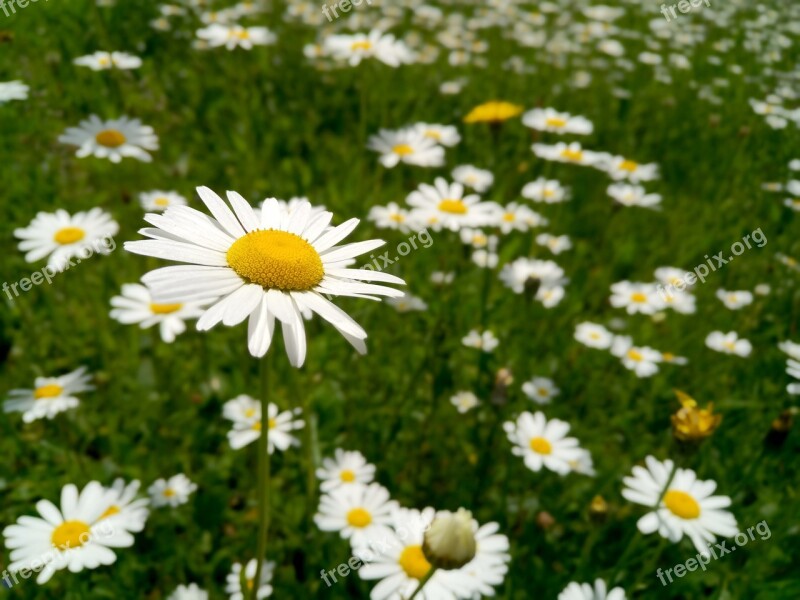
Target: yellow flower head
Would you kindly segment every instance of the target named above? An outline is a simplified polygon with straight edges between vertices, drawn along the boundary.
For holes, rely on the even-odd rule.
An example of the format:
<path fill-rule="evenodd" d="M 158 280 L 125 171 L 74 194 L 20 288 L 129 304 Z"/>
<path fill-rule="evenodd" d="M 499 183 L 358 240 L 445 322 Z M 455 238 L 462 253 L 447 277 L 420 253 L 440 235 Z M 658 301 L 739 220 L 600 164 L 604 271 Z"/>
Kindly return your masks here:
<path fill-rule="evenodd" d="M 713 414 L 713 404 L 709 403 L 707 407 L 703 409 L 698 408 L 697 402 L 682 391 L 674 390 L 682 406 L 671 418 L 674 437 L 680 441 L 700 441 L 712 435 L 721 422 L 722 416 L 718 414 Z"/>
<path fill-rule="evenodd" d="M 507 102 L 501 101 L 491 101 L 474 107 L 464 119 L 464 123 L 476 123 L 481 122 L 498 123 L 517 116 L 522 113 L 524 107 Z"/>

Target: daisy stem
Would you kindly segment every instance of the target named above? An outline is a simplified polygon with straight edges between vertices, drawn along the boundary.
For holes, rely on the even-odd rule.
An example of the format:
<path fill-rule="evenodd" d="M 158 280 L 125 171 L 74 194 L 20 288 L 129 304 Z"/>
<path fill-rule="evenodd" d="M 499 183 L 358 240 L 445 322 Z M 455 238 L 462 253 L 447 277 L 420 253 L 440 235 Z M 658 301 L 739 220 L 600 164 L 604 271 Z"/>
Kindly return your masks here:
<path fill-rule="evenodd" d="M 269 418 L 268 414 L 269 400 L 269 366 L 268 357 L 261 359 L 261 434 L 258 439 L 257 457 L 258 479 L 258 514 L 257 563 L 253 588 L 250 596 L 251 600 L 256 600 L 261 578 L 263 563 L 265 558 L 269 520 L 269 498 L 271 474 L 270 470 L 271 464 L 268 446 Z"/>
<path fill-rule="evenodd" d="M 413 600 L 419 593 L 434 574 L 437 568 L 432 567 L 429 571 L 419 582 L 418 586 L 415 590 L 411 596 L 409 596 L 408 600 Z"/>

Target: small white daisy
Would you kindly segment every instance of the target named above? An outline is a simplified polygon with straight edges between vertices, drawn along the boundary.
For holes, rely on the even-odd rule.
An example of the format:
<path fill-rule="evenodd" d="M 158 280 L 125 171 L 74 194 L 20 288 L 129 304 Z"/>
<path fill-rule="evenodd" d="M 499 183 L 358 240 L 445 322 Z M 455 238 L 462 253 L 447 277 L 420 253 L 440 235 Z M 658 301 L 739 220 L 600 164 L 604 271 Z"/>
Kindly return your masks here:
<path fill-rule="evenodd" d="M 282 452 L 293 446 L 300 446 L 300 441 L 290 433 L 300 429 L 305 425 L 304 420 L 296 418 L 301 414 L 301 409 L 297 408 L 280 412 L 278 406 L 273 403 L 268 403 L 268 454 L 273 454 L 276 448 Z M 227 434 L 231 448 L 237 450 L 259 439 L 262 431 L 261 418 L 261 404 L 255 402 L 255 415 L 251 421 L 234 421 L 233 427 Z"/>
<path fill-rule="evenodd" d="M 412 217 L 438 231 L 443 228 L 456 231 L 463 227 L 479 227 L 495 223 L 500 207 L 492 202 L 482 202 L 477 194 L 464 194 L 464 186 L 458 182 L 450 184 L 443 178 L 439 177 L 434 180 L 434 185 L 422 184 L 414 191 L 409 194 L 406 200 L 407 204 L 413 208 Z"/>
<path fill-rule="evenodd" d="M 573 134 L 584 135 L 591 134 L 593 130 L 593 125 L 588 119 L 578 116 L 573 116 L 568 113 L 561 113 L 551 108 L 533 109 L 523 114 L 522 119 L 523 124 L 532 129 L 554 133 L 565 134 Z"/>
<path fill-rule="evenodd" d="M 726 333 L 719 331 L 709 333 L 705 340 L 706 346 L 715 351 L 727 354 L 732 354 L 743 357 L 749 356 L 752 350 L 752 345 L 748 340 L 738 338 L 738 334 L 733 331 Z"/>
<path fill-rule="evenodd" d="M 381 164 L 387 168 L 392 168 L 401 162 L 415 166 L 430 167 L 442 166 L 444 162 L 444 148 L 431 138 L 426 136 L 418 130 L 411 128 L 406 128 L 396 131 L 381 129 L 378 134 L 371 136 L 368 141 L 368 148 L 381 154 L 380 159 Z"/>
<path fill-rule="evenodd" d="M 729 291 L 722 289 L 718 289 L 716 292 L 716 296 L 729 310 L 736 310 L 752 304 L 754 297 L 751 291 Z"/>
<path fill-rule="evenodd" d="M 568 235 L 555 236 L 547 233 L 543 233 L 536 236 L 536 243 L 549 249 L 553 254 L 557 255 L 572 248 L 572 243 Z"/>
<path fill-rule="evenodd" d="M 181 584 L 168 596 L 167 600 L 208 600 L 209 596 L 208 592 L 199 587 L 195 582 L 188 585 L 189 586 Z"/>
<path fill-rule="evenodd" d="M 634 184 L 644 181 L 651 181 L 659 178 L 658 167 L 657 163 L 645 164 L 641 164 L 621 156 L 612 156 L 607 161 L 605 165 L 596 165 L 606 172 L 613 180 L 627 180 Z"/>
<path fill-rule="evenodd" d="M 616 336 L 610 349 L 611 354 L 619 358 L 625 368 L 634 371 L 637 376 L 641 378 L 653 376 L 658 372 L 658 363 L 662 362 L 663 358 L 662 353 L 652 348 L 644 346 L 635 346 L 629 336 Z"/>
<path fill-rule="evenodd" d="M 99 51 L 92 54 L 84 56 L 74 59 L 73 63 L 79 66 L 87 67 L 94 71 L 108 70 L 115 68 L 122 70 L 138 69 L 142 64 L 142 60 L 138 57 L 124 52 L 111 52 Z"/>
<path fill-rule="evenodd" d="M 198 318 L 206 311 L 201 303 L 182 303 L 164 304 L 154 303 L 148 289 L 140 284 L 123 284 L 121 291 L 121 295 L 112 297 L 110 302 L 113 309 L 109 312 L 112 318 L 124 324 L 139 324 L 140 328 L 145 329 L 158 325 L 161 339 L 166 343 L 170 343 L 186 329 L 185 320 Z"/>
<path fill-rule="evenodd" d="M 617 587 L 607 590 L 606 582 L 599 578 L 594 581 L 594 586 L 588 583 L 584 583 L 570 582 L 566 588 L 559 594 L 558 600 L 625 600 L 626 596 L 623 588 Z"/>
<path fill-rule="evenodd" d="M 167 480 L 163 479 L 156 480 L 148 489 L 153 507 L 158 507 L 167 506 L 176 507 L 188 502 L 190 495 L 197 490 L 197 485 L 188 479 L 185 474 L 181 473 L 171 477 Z"/>
<path fill-rule="evenodd" d="M 652 193 L 648 194 L 643 186 L 622 183 L 616 183 L 610 185 L 607 190 L 608 195 L 617 202 L 625 206 L 636 206 L 655 209 L 659 207 L 662 199 L 660 195 Z"/>
<path fill-rule="evenodd" d="M 625 308 L 627 313 L 631 315 L 636 314 L 644 314 L 651 315 L 664 308 L 664 302 L 661 296 L 658 292 L 656 285 L 648 283 L 634 283 L 627 281 L 622 281 L 611 285 L 612 294 L 610 298 L 611 305 L 616 308 Z"/>
<path fill-rule="evenodd" d="M 148 192 L 143 192 L 139 194 L 140 203 L 143 209 L 150 211 L 163 211 L 172 206 L 188 205 L 188 203 L 185 197 L 178 193 L 173 191 L 167 191 L 156 190 Z"/>
<path fill-rule="evenodd" d="M 452 176 L 455 181 L 475 190 L 476 192 L 483 193 L 493 184 L 494 178 L 493 174 L 487 170 L 480 169 L 471 165 L 461 165 L 452 170 Z"/>
<path fill-rule="evenodd" d="M 601 325 L 589 322 L 582 322 L 576 326 L 576 330 L 574 336 L 576 340 L 585 345 L 592 348 L 605 350 L 610 349 L 614 339 L 614 335 Z"/>
<path fill-rule="evenodd" d="M 537 403 L 542 405 L 551 403 L 552 399 L 560 393 L 559 387 L 558 389 L 552 380 L 542 377 L 534 377 L 522 385 L 522 391 L 527 397 Z"/>
<path fill-rule="evenodd" d="M 568 423 L 557 419 L 547 420 L 542 412 L 533 413 L 527 412 L 522 412 L 515 422 L 511 421 L 504 423 L 503 427 L 507 434 L 509 441 L 513 444 L 512 453 L 523 458 L 526 466 L 533 471 L 538 472 L 544 467 L 561 475 L 565 475 L 572 470 L 571 461 L 576 461 L 580 458 L 583 451 L 578 445 L 578 440 L 572 437 L 566 437 L 570 427 Z"/>
<path fill-rule="evenodd" d="M 335 489 L 356 484 L 366 485 L 374 481 L 375 466 L 367 462 L 366 458 L 359 451 L 346 451 L 338 447 L 335 451 L 334 458 L 327 457 L 322 460 L 322 466 L 316 470 L 316 477 L 321 480 L 320 487 L 322 492 L 327 493 Z"/>
<path fill-rule="evenodd" d="M 490 354 L 499 345 L 499 341 L 495 336 L 492 331 L 488 330 L 481 332 L 472 329 L 462 340 L 462 344 L 467 347 L 481 350 Z"/>
<path fill-rule="evenodd" d="M 152 127 L 143 125 L 139 120 L 126 117 L 104 121 L 95 115 L 91 115 L 87 120 L 81 121 L 77 127 L 70 127 L 57 139 L 62 143 L 79 147 L 75 155 L 80 159 L 91 155 L 97 158 L 107 158 L 114 163 L 119 163 L 123 158 L 132 157 L 144 162 L 149 162 L 153 159 L 147 151 L 159 149 L 158 139 Z"/>
<path fill-rule="evenodd" d="M 338 531 L 342 538 L 350 540 L 353 546 L 364 544 L 374 539 L 382 539 L 391 535 L 392 514 L 399 507 L 396 501 L 390 499 L 390 495 L 387 489 L 376 483 L 366 485 L 357 484 L 341 487 L 321 496 L 318 511 L 314 518 L 315 523 L 322 531 Z"/>
<path fill-rule="evenodd" d="M 456 145 L 460 142 L 461 138 L 456 127 L 446 125 L 422 123 L 417 123 L 411 127 L 424 135 L 424 137 L 432 139 L 438 144 L 445 147 L 452 147 Z"/>
<path fill-rule="evenodd" d="M 250 50 L 255 46 L 271 45 L 275 43 L 277 37 L 267 27 L 246 27 L 236 24 L 226 25 L 218 23 L 213 23 L 204 28 L 197 30 L 196 34 L 198 38 L 206 43 L 212 48 L 224 46 L 229 50 L 239 48 Z"/>
<path fill-rule="evenodd" d="M 479 401 L 475 394 L 470 391 L 460 391 L 453 395 L 450 399 L 451 404 L 455 407 L 459 413 L 463 414 L 467 412 L 478 405 Z"/>
<path fill-rule="evenodd" d="M 0 105 L 11 100 L 27 100 L 30 87 L 20 81 L 10 81 L 8 82 L 0 82 Z"/>
<path fill-rule="evenodd" d="M 24 423 L 44 418 L 52 419 L 57 414 L 78 406 L 80 402 L 76 394 L 95 389 L 89 383 L 91 376 L 86 374 L 86 367 L 81 367 L 71 373 L 57 377 L 36 377 L 34 384 L 34 389 L 14 389 L 9 392 L 8 398 L 4 403 L 4 412 L 21 412 Z"/>
<path fill-rule="evenodd" d="M 564 188 L 557 180 L 549 180 L 543 177 L 541 177 L 534 181 L 527 183 L 523 188 L 521 192 L 522 196 L 535 202 L 539 202 L 552 204 L 564 202 L 569 199 L 569 194 L 567 188 Z"/>
<path fill-rule="evenodd" d="M 233 564 L 231 571 L 226 577 L 225 591 L 228 595 L 229 600 L 247 600 L 251 598 L 252 590 L 255 585 L 255 580 L 258 564 L 254 557 L 243 568 L 241 564 L 237 562 Z M 258 600 L 269 597 L 273 594 L 273 588 L 271 584 L 275 567 L 275 563 L 271 561 L 263 561 L 261 574 L 256 596 Z"/>
<path fill-rule="evenodd" d="M 126 484 L 123 479 L 117 478 L 108 490 L 110 493 L 107 499 L 107 506 L 102 514 L 98 517 L 98 521 L 105 520 L 106 524 L 113 529 L 120 528 L 133 533 L 137 533 L 143 530 L 149 514 L 148 507 L 150 503 L 149 498 L 136 498 L 140 488 L 140 483 L 137 479 Z"/>

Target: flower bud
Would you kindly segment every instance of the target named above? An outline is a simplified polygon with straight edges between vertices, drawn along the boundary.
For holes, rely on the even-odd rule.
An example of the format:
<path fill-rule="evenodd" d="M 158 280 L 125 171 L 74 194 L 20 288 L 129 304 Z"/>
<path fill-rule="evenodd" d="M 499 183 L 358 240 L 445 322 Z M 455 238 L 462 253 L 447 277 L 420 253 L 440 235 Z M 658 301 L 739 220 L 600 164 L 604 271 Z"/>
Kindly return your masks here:
<path fill-rule="evenodd" d="M 461 507 L 457 512 L 453 513 L 446 511 L 439 512 L 424 535 L 423 550 L 425 557 L 434 568 L 449 569 L 457 569 L 467 564 L 474 558 L 476 551 L 476 545 L 472 514 Z"/>

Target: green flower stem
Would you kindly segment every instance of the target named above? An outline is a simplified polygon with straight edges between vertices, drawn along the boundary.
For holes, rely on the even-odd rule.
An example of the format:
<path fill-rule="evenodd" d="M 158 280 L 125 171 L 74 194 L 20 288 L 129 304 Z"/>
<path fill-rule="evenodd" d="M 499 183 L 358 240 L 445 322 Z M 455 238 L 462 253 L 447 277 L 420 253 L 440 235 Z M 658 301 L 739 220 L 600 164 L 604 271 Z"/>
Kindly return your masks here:
<path fill-rule="evenodd" d="M 432 567 L 429 571 L 419 582 L 418 586 L 411 596 L 407 600 L 413 600 L 419 593 L 423 588 L 427 582 L 431 579 L 437 568 Z"/>
<path fill-rule="evenodd" d="M 261 434 L 258 440 L 257 457 L 258 481 L 258 533 L 256 558 L 257 564 L 253 587 L 250 596 L 251 600 L 256 600 L 262 572 L 263 563 L 265 559 L 269 521 L 269 510 L 271 471 L 271 464 L 268 446 L 269 420 L 268 416 L 269 378 L 269 367 L 268 360 L 266 356 L 261 362 Z"/>

